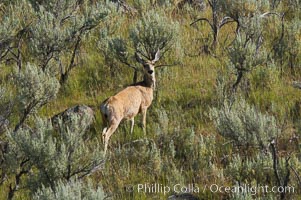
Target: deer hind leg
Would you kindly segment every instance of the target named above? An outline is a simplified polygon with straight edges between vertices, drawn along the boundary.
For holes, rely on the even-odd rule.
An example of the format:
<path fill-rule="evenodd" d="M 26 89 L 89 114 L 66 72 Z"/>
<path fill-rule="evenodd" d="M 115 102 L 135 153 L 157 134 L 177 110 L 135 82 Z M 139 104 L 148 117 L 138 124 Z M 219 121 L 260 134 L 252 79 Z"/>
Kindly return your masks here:
<path fill-rule="evenodd" d="M 108 128 L 106 126 L 103 130 L 102 134 L 103 144 L 105 143 L 105 135 L 107 131 Z"/>
<path fill-rule="evenodd" d="M 102 139 L 104 145 L 105 142 L 105 137 L 104 137 L 106 132 L 107 132 L 108 127 L 108 123 L 107 116 L 106 115 L 102 113 L 102 120 L 103 124 L 105 127 L 102 132 L 102 138 L 103 140 Z"/>
<path fill-rule="evenodd" d="M 103 132 L 103 134 L 102 137 L 103 135 L 104 147 L 105 145 L 104 150 L 104 155 L 106 155 L 106 153 L 108 145 L 109 140 L 112 135 L 116 130 L 119 124 L 120 123 L 115 120 L 111 120 L 113 121 L 111 122 L 109 128 L 107 128 L 107 129 L 105 127 L 104 131 L 106 130 L 105 129 L 107 130 L 106 131 L 107 132 Z"/>

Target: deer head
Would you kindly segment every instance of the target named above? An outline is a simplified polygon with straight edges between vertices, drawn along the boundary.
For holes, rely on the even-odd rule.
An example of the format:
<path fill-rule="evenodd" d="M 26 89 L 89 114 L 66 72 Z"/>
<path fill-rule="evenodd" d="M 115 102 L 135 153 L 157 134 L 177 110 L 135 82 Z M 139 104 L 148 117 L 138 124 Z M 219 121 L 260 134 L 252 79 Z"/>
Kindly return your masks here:
<path fill-rule="evenodd" d="M 136 51 L 135 55 L 137 62 L 141 63 L 142 64 L 144 68 L 143 67 L 144 76 L 144 80 L 153 86 L 153 89 L 155 89 L 155 81 L 156 83 L 155 74 L 155 64 L 160 58 L 160 51 L 158 50 L 155 55 L 155 58 L 152 60 L 144 60 Z"/>

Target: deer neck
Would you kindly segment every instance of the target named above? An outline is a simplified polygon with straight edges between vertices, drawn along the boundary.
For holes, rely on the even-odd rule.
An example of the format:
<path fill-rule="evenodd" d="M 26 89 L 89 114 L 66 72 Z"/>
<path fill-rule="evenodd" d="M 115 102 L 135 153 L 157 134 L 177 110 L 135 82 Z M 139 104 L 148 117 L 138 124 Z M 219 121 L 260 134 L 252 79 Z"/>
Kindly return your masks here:
<path fill-rule="evenodd" d="M 156 82 L 155 78 L 155 74 L 151 75 L 153 76 L 145 75 L 144 76 L 144 80 L 143 80 L 145 87 L 148 87 L 152 89 L 153 90 L 155 90 Z"/>

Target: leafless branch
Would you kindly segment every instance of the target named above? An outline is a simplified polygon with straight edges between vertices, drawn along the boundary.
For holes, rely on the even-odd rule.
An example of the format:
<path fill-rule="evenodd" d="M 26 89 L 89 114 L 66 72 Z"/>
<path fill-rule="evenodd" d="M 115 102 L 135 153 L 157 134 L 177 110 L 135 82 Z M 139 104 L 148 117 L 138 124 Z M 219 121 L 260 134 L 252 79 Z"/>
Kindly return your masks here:
<path fill-rule="evenodd" d="M 298 181 L 300 187 L 301 189 L 301 179 L 298 173 L 295 168 L 291 165 L 290 166 L 290 167 L 294 173 Z"/>
<path fill-rule="evenodd" d="M 214 28 L 211 22 L 206 18 L 200 18 L 196 20 L 191 23 L 190 26 L 191 26 L 197 22 L 202 21 L 206 21 L 210 26 L 213 31 L 214 29 Z"/>
<path fill-rule="evenodd" d="M 219 28 L 221 28 L 225 25 L 232 22 L 235 22 L 235 20 L 230 17 L 227 16 L 223 18 L 219 25 Z"/>
<path fill-rule="evenodd" d="M 274 12 L 266 12 L 262 14 L 261 13 L 260 17 L 265 17 L 271 15 L 275 15 L 279 17 L 281 17 L 283 16 L 278 13 Z"/>
<path fill-rule="evenodd" d="M 82 174 L 79 176 L 79 179 L 81 179 L 94 173 L 97 171 L 101 170 L 104 166 L 105 162 L 105 160 L 101 160 L 98 164 L 91 169 L 87 170 Z"/>
<path fill-rule="evenodd" d="M 278 171 L 278 160 L 277 151 L 275 145 L 275 140 L 274 140 L 270 143 L 272 155 L 273 160 L 273 164 L 274 174 L 276 178 L 278 185 L 279 186 L 283 185 L 281 183 L 281 182 Z"/>
<path fill-rule="evenodd" d="M 181 62 L 175 62 L 177 63 L 167 64 L 163 64 L 156 66 L 156 68 L 167 67 L 171 67 L 178 66 L 182 64 Z"/>

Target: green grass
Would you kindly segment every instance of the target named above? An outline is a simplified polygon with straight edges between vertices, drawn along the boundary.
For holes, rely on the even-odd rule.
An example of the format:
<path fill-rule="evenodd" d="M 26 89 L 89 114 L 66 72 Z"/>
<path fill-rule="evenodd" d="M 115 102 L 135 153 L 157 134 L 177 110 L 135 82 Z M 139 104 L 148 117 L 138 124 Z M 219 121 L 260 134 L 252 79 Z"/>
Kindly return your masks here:
<path fill-rule="evenodd" d="M 216 134 L 216 130 L 208 117 L 209 108 L 216 105 L 217 98 L 215 90 L 217 73 L 224 70 L 224 64 L 217 59 L 209 55 L 203 55 L 196 57 L 184 57 L 183 65 L 165 68 L 157 73 L 158 85 L 158 92 L 152 105 L 149 109 L 147 120 L 147 135 L 144 137 L 141 125 L 141 116 L 137 116 L 133 135 L 129 134 L 129 122 L 123 122 L 111 138 L 109 146 L 109 158 L 103 171 L 98 173 L 94 177 L 95 182 L 101 183 L 108 194 L 112 194 L 115 199 L 165 199 L 168 195 L 148 193 L 127 192 L 125 188 L 130 185 L 136 187 L 138 183 L 155 183 L 167 185 L 178 183 L 172 179 L 185 181 L 181 184 L 196 182 L 201 188 L 208 184 L 231 185 L 231 181 L 223 171 L 223 165 L 221 161 L 224 155 L 231 155 L 233 150 L 231 145 L 223 145 L 228 142 Z M 89 45 L 85 50 L 87 54 L 84 64 L 77 67 L 73 70 L 67 85 L 62 89 L 56 100 L 44 107 L 40 113 L 48 117 L 76 104 L 85 104 L 90 105 L 97 109 L 102 101 L 108 97 L 115 94 L 131 82 L 132 76 L 132 71 L 126 67 L 119 67 L 117 73 L 112 78 L 98 52 L 94 50 L 92 43 L 90 49 Z M 159 169 L 148 169 L 150 162 L 155 162 L 155 158 L 151 157 L 139 159 L 132 155 L 124 152 L 125 146 L 133 141 L 145 138 L 159 142 L 163 134 L 167 137 L 174 137 L 175 130 L 179 128 L 180 134 L 188 134 L 183 130 L 189 130 L 193 128 L 196 134 L 205 137 L 217 136 L 215 143 L 207 147 L 214 153 L 210 161 L 213 165 L 204 164 L 196 172 L 190 162 L 186 163 L 189 158 L 179 157 L 173 160 L 178 171 L 173 174 L 169 171 L 173 168 L 167 163 L 171 162 L 164 151 L 160 149 Z M 252 87 L 249 96 L 249 100 L 263 111 L 273 114 L 280 119 L 285 119 L 289 112 L 300 99 L 301 93 L 290 87 L 289 78 L 278 75 L 275 71 L 258 68 L 247 77 L 251 82 Z M 102 124 L 99 111 L 96 111 L 96 133 L 101 141 Z M 185 40 L 196 37 L 198 32 L 186 26 L 183 33 Z M 220 198 L 222 194 L 213 194 L 207 191 L 205 193 L 201 192 L 198 197 L 208 199 L 215 199 Z M 168 124 L 160 124 L 164 118 L 158 118 L 158 111 L 162 111 L 163 108 L 168 120 Z M 232 28 L 222 31 L 221 35 L 233 32 Z M 167 172 L 161 167 L 166 165 Z M 165 141 L 164 145 L 168 145 L 170 141 Z M 203 27 L 204 31 L 208 29 L 204 24 Z M 182 47 L 189 50 L 190 46 Z"/>
<path fill-rule="evenodd" d="M 184 56 L 181 61 L 182 65 L 167 67 L 157 71 L 158 91 L 147 115 L 147 135 L 144 135 L 141 126 L 141 115 L 137 116 L 133 135 L 129 134 L 129 122 L 123 122 L 111 138 L 109 145 L 109 155 L 104 169 L 91 176 L 95 183 L 103 185 L 105 191 L 116 199 L 166 199 L 169 195 L 131 192 L 126 191 L 126 186 L 135 186 L 139 183 L 156 183 L 166 185 L 196 183 L 202 188 L 213 183 L 220 185 L 233 185 L 234 180 L 231 174 L 226 174 L 225 169 L 231 160 L 233 154 L 240 153 L 224 138 L 217 133 L 212 121 L 208 117 L 209 109 L 217 105 L 217 75 L 226 71 L 226 58 L 224 49 L 234 37 L 235 25 L 228 25 L 221 30 L 219 39 L 220 43 L 215 53 L 218 58 L 202 53 L 198 56 Z M 114 66 L 113 71 L 109 71 L 109 67 L 104 61 L 94 42 L 90 41 L 82 49 L 85 53 L 83 61 L 72 71 L 67 84 L 60 89 L 57 99 L 46 105 L 39 111 L 40 115 L 48 118 L 76 104 L 83 104 L 90 105 L 96 112 L 95 128 L 97 137 L 101 140 L 101 135 L 103 127 L 99 110 L 99 106 L 104 99 L 115 94 L 131 83 L 132 77 L 132 70 L 124 65 Z M 278 69 L 271 69 L 261 66 L 255 69 L 244 78 L 250 82 L 250 89 L 247 100 L 262 111 L 274 115 L 280 123 L 286 122 L 285 133 L 288 138 L 294 134 L 300 137 L 300 130 L 296 131 L 294 126 L 301 125 L 294 122 L 300 118 L 301 110 L 300 106 L 301 92 L 291 87 L 292 76 L 280 74 Z M 182 49 L 190 54 L 195 55 L 199 54 L 199 46 L 194 45 L 196 40 L 206 37 L 211 34 L 208 25 L 204 23 L 197 24 L 198 29 L 189 26 L 193 16 L 184 13 L 182 18 L 180 14 L 175 17 L 181 20 L 181 28 Z M 214 194 L 207 191 L 196 194 L 202 199 L 212 199 L 231 198 L 227 195 Z M 134 19 L 127 18 L 116 32 L 124 37 L 128 36 L 128 28 Z M 144 144 L 136 146 L 130 142 L 141 139 L 147 139 L 155 142 L 157 149 L 155 150 L 149 145 Z M 171 157 L 170 147 L 171 139 L 175 143 L 176 155 Z M 8 78 L 3 74 L 8 74 L 10 70 L 2 67 L 1 80 Z M 21 189 L 16 199 L 28 199 Z M 7 191 L 0 189 L 0 200 Z M 177 57 L 167 57 L 166 61 L 177 60 Z M 202 136 L 205 141 L 198 146 L 198 141 Z M 127 145 L 133 145 L 134 152 L 127 149 Z M 189 139 L 192 129 L 194 133 L 193 139 Z M 210 12 L 206 11 L 205 16 L 210 16 Z M 221 43 L 229 36 L 226 43 Z M 139 154 L 139 150 L 144 154 Z M 298 163 L 300 167 L 300 157 Z"/>

